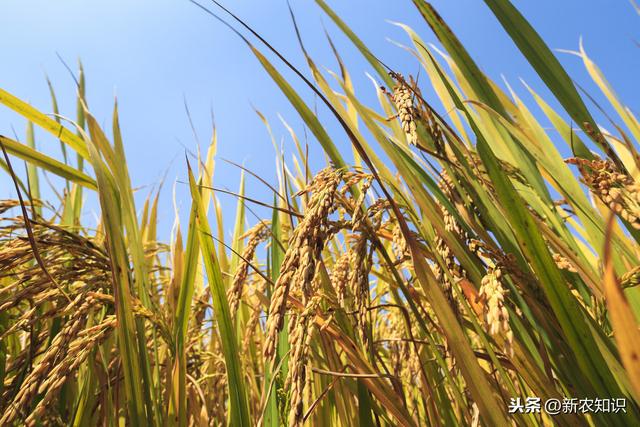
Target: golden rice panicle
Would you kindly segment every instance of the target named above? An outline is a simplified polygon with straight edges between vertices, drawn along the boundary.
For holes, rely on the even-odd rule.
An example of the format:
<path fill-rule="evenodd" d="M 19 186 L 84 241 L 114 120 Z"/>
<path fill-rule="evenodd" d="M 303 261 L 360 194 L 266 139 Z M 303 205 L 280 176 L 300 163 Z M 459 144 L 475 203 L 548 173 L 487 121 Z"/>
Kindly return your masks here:
<path fill-rule="evenodd" d="M 305 389 L 310 385 L 308 383 L 310 379 L 307 365 L 309 352 L 314 329 L 315 327 L 313 321 L 320 299 L 316 296 L 310 300 L 303 312 L 293 318 L 289 339 L 291 351 L 289 362 L 288 375 L 285 384 L 285 388 L 289 388 L 290 392 L 290 408 L 288 418 L 289 426 L 301 426 L 303 422 Z"/>
<path fill-rule="evenodd" d="M 484 319 L 490 335 L 495 337 L 500 335 L 504 338 L 508 354 L 512 354 L 513 334 L 509 324 L 509 314 L 505 305 L 505 290 L 502 283 L 503 276 L 501 267 L 494 268 L 489 268 L 486 275 L 482 278 L 480 291 L 479 294 L 481 299 L 484 303 Z"/>
<path fill-rule="evenodd" d="M 242 290 L 248 275 L 248 270 L 258 245 L 269 237 L 269 227 L 268 223 L 264 221 L 260 221 L 243 236 L 241 238 L 248 236 L 247 244 L 242 252 L 242 256 L 234 275 L 231 287 L 228 289 L 227 294 L 231 314 L 235 316 L 242 294 Z"/>
<path fill-rule="evenodd" d="M 367 240 L 365 235 L 359 235 L 349 252 L 350 256 L 349 262 L 351 267 L 349 274 L 349 288 L 354 300 L 355 308 L 357 312 L 357 324 L 361 339 L 365 345 L 368 343 L 368 336 L 366 332 L 367 318 L 367 312 L 369 304 L 369 276 L 371 265 L 371 255 L 368 249 Z"/>
<path fill-rule="evenodd" d="M 457 302 L 454 296 L 452 282 L 446 272 L 447 272 L 451 275 L 453 279 L 460 279 L 465 277 L 466 273 L 462 267 L 457 262 L 450 248 L 444 240 L 437 234 L 434 240 L 436 252 L 442 257 L 446 270 L 442 268 L 440 264 L 436 262 L 430 265 L 434 275 L 440 284 L 452 308 L 457 312 L 458 308 Z"/>
<path fill-rule="evenodd" d="M 109 316 L 101 323 L 92 327 L 82 330 L 74 341 L 70 343 L 64 359 L 57 363 L 49 373 L 46 380 L 42 383 L 38 389 L 38 394 L 44 396 L 33 411 L 25 421 L 27 426 L 38 425 L 37 420 L 41 419 L 45 416 L 50 405 L 58 395 L 59 391 L 72 374 L 87 358 L 95 347 L 108 338 L 116 323 L 116 319 L 114 315 Z"/>
<path fill-rule="evenodd" d="M 633 178 L 625 173 L 621 173 L 612 161 L 600 159 L 590 160 L 579 158 L 568 158 L 566 162 L 577 166 L 583 178 L 584 183 L 588 186 L 591 192 L 601 199 L 609 208 L 627 222 L 635 229 L 640 230 L 640 184 L 636 183 Z"/>
<path fill-rule="evenodd" d="M 565 257 L 557 253 L 553 253 L 552 257 L 558 268 L 564 270 L 574 273 L 578 273 L 574 265 Z"/>
<path fill-rule="evenodd" d="M 464 269 L 456 260 L 451 249 L 443 238 L 438 233 L 434 240 L 436 252 L 443 258 L 446 269 L 453 279 L 460 279 L 466 277 L 466 273 Z M 442 287 L 452 308 L 458 313 L 459 308 L 453 292 L 453 284 L 446 273 L 437 262 L 432 265 L 432 270 Z M 464 241 L 468 240 L 467 234 L 462 228 L 455 218 L 441 203 L 436 200 L 436 204 L 440 210 L 445 224 L 445 230 Z M 444 170 L 440 173 L 442 177 L 438 184 L 439 187 L 448 198 L 452 201 L 460 201 L 460 195 L 456 190 L 448 174 Z"/>
<path fill-rule="evenodd" d="M 354 230 L 359 229 L 364 218 L 362 218 L 362 208 L 367 193 L 372 183 L 373 179 L 371 176 L 367 176 L 363 179 L 363 183 L 361 189 L 361 193 L 353 208 L 352 223 L 352 229 Z"/>
<path fill-rule="evenodd" d="M 257 336 L 256 332 L 258 328 L 261 311 L 261 303 L 259 295 L 264 295 L 267 284 L 267 280 L 260 280 L 255 289 L 254 296 L 256 301 L 251 306 L 251 314 L 245 326 L 245 332 L 242 343 L 243 354 L 247 352 L 252 341 L 256 340 Z"/>
<path fill-rule="evenodd" d="M 25 378 L 19 390 L 0 418 L 0 425 L 10 425 L 17 419 L 25 415 L 25 411 L 33 399 L 47 382 L 51 371 L 59 365 L 69 345 L 82 329 L 86 321 L 85 316 L 94 305 L 94 301 L 90 298 L 85 298 L 81 295 L 77 295 L 61 314 L 72 315 L 64 327 L 55 337 L 42 357 Z"/>
<path fill-rule="evenodd" d="M 640 285 L 640 266 L 637 266 L 627 272 L 620 277 L 620 284 L 623 289 L 628 288 L 634 287 Z"/>
<path fill-rule="evenodd" d="M 394 343 L 397 345 L 397 354 L 393 355 L 392 360 L 394 360 L 394 368 L 397 372 L 398 376 L 404 376 L 402 373 L 408 369 L 409 361 L 411 354 L 411 348 L 408 340 L 407 323 L 401 314 L 394 312 L 389 317 L 391 329 L 395 339 Z"/>
<path fill-rule="evenodd" d="M 373 177 L 371 175 L 360 171 L 351 171 L 350 170 L 342 172 L 342 178 L 344 185 L 338 192 L 343 195 L 347 193 L 353 185 L 355 185 L 364 180 L 369 180 Z M 370 187 L 370 183 L 366 185 Z"/>
<path fill-rule="evenodd" d="M 417 145 L 418 139 L 416 121 L 417 115 L 417 111 L 414 106 L 413 95 L 412 91 L 402 77 L 398 75 L 397 77 L 398 82 L 393 89 L 392 99 L 396 108 L 398 116 L 401 122 L 403 132 L 404 132 L 409 143 L 413 145 Z"/>
<path fill-rule="evenodd" d="M 409 256 L 409 251 L 406 240 L 399 225 L 400 224 L 395 223 L 392 229 L 392 250 L 396 260 L 403 260 Z"/>
<path fill-rule="evenodd" d="M 456 207 L 464 209 L 463 197 L 456 187 L 452 178 L 444 168 L 440 173 L 441 177 L 437 184 L 447 199 L 451 201 Z M 464 241 L 468 241 L 469 237 L 467 233 L 452 214 L 437 201 L 436 202 L 442 213 L 446 230 L 454 234 Z M 474 209 L 472 202 L 470 207 Z"/>
<path fill-rule="evenodd" d="M 224 359 L 221 355 L 222 351 L 220 341 L 216 339 L 214 343 L 215 346 L 213 352 L 219 357 L 214 357 L 209 373 L 212 377 L 211 389 L 217 391 L 216 393 L 212 393 L 212 411 L 216 419 L 223 420 L 225 419 L 227 412 L 227 379 Z"/>
<path fill-rule="evenodd" d="M 344 306 L 344 302 L 346 294 L 350 268 L 350 255 L 348 251 L 340 256 L 335 263 L 331 275 L 331 282 L 338 298 L 338 302 L 340 306 Z"/>
<path fill-rule="evenodd" d="M 291 286 L 294 285 L 302 292 L 304 304 L 311 295 L 311 285 L 315 275 L 316 263 L 322 251 L 327 232 L 329 214 L 335 209 L 334 199 L 337 188 L 341 180 L 341 173 L 330 168 L 327 168 L 318 173 L 308 189 L 314 193 L 309 202 L 304 216 L 294 231 L 283 261 L 280 275 L 275 284 L 266 325 L 266 336 L 263 349 L 266 359 L 273 360 L 277 341 L 277 336 L 282 327 L 286 308 L 286 302 Z"/>
<path fill-rule="evenodd" d="M 272 360 L 275 354 L 275 349 L 277 341 L 277 336 L 282 327 L 286 305 L 286 300 L 289 291 L 289 287 L 295 273 L 294 267 L 283 264 L 283 270 L 275 284 L 275 288 L 270 303 L 270 307 L 266 325 L 266 330 L 267 334 L 264 345 L 263 353 L 266 358 Z"/>

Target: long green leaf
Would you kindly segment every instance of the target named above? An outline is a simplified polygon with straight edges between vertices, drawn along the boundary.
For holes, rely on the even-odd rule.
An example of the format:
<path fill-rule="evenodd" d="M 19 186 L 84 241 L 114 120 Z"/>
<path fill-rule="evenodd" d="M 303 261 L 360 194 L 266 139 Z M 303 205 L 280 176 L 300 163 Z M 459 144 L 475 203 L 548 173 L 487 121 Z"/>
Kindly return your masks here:
<path fill-rule="evenodd" d="M 193 203 L 195 207 L 196 217 L 196 225 L 212 298 L 214 313 L 216 318 L 224 355 L 230 399 L 229 419 L 230 425 L 247 427 L 251 425 L 242 369 L 238 356 L 238 346 L 233 323 L 231 317 L 222 276 L 217 259 L 210 226 L 201 199 L 200 192 L 190 167 L 189 168 L 189 181 Z"/>
<path fill-rule="evenodd" d="M 97 190 L 96 181 L 87 175 L 74 168 L 45 155 L 25 145 L 4 136 L 0 136 L 0 140 L 8 152 L 26 161 L 63 178 L 77 183 L 92 190 Z"/>
<path fill-rule="evenodd" d="M 48 131 L 75 150 L 78 154 L 84 158 L 89 156 L 86 145 L 82 139 L 57 122 L 3 89 L 0 89 L 0 103 L 10 108 L 16 112 L 22 115 L 28 120 Z"/>
<path fill-rule="evenodd" d="M 608 148 L 603 146 L 600 133 L 594 120 L 575 87 L 571 79 L 558 60 L 538 33 L 509 0 L 484 0 L 525 57 L 571 117 L 587 134 L 596 135 L 594 139 L 607 153 Z M 579 152 L 578 155 L 587 158 L 591 158 L 592 154 L 588 152 Z"/>
<path fill-rule="evenodd" d="M 27 174 L 30 193 L 31 198 L 39 200 L 40 198 L 40 187 L 39 176 L 37 168 L 33 163 L 27 163 Z M 32 150 L 36 151 L 35 137 L 34 127 L 32 122 L 28 122 L 27 125 L 26 136 L 26 140 L 27 144 Z M 39 206 L 34 206 L 34 210 L 40 217 L 42 213 L 41 206 L 37 205 Z"/>
<path fill-rule="evenodd" d="M 145 407 L 145 397 L 137 342 L 145 337 L 138 337 L 136 331 L 136 324 L 133 313 L 132 287 L 128 257 L 125 239 L 123 232 L 124 227 L 118 189 L 113 177 L 104 163 L 96 147 L 87 136 L 85 136 L 91 160 L 96 176 L 105 232 L 108 237 L 107 241 L 111 264 L 111 271 L 116 301 L 116 314 L 118 321 L 118 325 L 116 329 L 124 374 L 125 391 L 129 417 L 131 424 L 142 426 L 149 425 L 150 416 Z"/>
<path fill-rule="evenodd" d="M 343 168 L 345 163 L 337 148 L 316 116 L 300 96 L 279 72 L 275 68 L 262 53 L 250 44 L 249 46 L 264 68 L 298 112 L 308 126 L 336 167 Z"/>

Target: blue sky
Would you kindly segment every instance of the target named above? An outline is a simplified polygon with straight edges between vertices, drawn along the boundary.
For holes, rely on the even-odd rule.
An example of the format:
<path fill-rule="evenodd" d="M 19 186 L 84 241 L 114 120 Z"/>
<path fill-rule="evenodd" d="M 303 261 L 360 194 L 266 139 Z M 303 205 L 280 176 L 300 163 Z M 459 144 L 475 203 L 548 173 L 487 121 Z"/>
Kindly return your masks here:
<path fill-rule="evenodd" d="M 167 181 L 161 202 L 161 229 L 166 240 L 172 223 L 171 186 L 175 180 L 185 178 L 184 151 L 197 145 L 183 106 L 186 98 L 201 145 L 208 143 L 213 110 L 219 134 L 219 156 L 243 164 L 268 180 L 275 181 L 275 154 L 267 132 L 253 108 L 262 111 L 271 123 L 275 136 L 290 153 L 294 148 L 278 118 L 280 113 L 300 135 L 305 135 L 301 121 L 249 51 L 234 34 L 186 0 L 60 0 L 4 0 L 2 5 L 0 86 L 46 112 L 52 111 L 44 73 L 53 80 L 63 115 L 75 116 L 74 83 L 56 54 L 73 66 L 80 57 L 86 70 L 89 106 L 100 123 L 109 124 L 115 94 L 118 100 L 127 156 L 134 184 L 144 197 L 168 169 Z M 640 19 L 628 0 L 520 0 L 515 3 L 553 49 L 576 49 L 581 35 L 590 56 L 598 63 L 626 104 L 637 112 L 640 87 L 636 81 L 640 65 L 638 24 Z M 545 94 L 543 87 L 482 0 L 432 0 L 434 4 L 487 74 L 497 80 L 502 74 L 528 100 L 518 81 L 520 77 Z M 410 25 L 430 43 L 436 40 L 409 0 L 387 1 L 329 1 L 329 3 L 382 60 L 404 74 L 415 74 L 418 68 L 413 58 L 388 40 L 408 42 L 403 32 L 386 21 L 397 21 Z M 323 26 L 328 29 L 356 82 L 356 91 L 375 106 L 371 86 L 364 73 L 370 69 L 312 0 L 291 0 L 306 46 L 319 64 L 331 69 L 337 68 L 323 32 Z M 229 1 L 225 3 L 306 72 L 284 0 Z M 5 108 L 0 108 L 0 134 L 24 136 L 25 121 Z M 215 184 L 221 188 L 237 189 L 239 170 L 218 161 Z M 596 93 L 578 58 L 560 53 L 560 59 L 577 81 Z M 38 148 L 56 155 L 58 143 L 40 131 L 36 133 Z M 261 184 L 248 180 L 247 192 L 257 198 L 269 201 L 271 197 Z M 326 111 L 319 111 L 337 142 L 344 139 Z M 227 213 L 227 228 L 231 228 L 234 199 L 220 194 Z M 0 179 L 0 198 L 16 196 L 4 175 Z M 189 204 L 186 189 L 178 183 L 178 198 L 184 212 Z M 321 150 L 310 140 L 310 150 L 318 167 L 322 162 Z M 296 84 L 310 100 L 309 91 Z"/>

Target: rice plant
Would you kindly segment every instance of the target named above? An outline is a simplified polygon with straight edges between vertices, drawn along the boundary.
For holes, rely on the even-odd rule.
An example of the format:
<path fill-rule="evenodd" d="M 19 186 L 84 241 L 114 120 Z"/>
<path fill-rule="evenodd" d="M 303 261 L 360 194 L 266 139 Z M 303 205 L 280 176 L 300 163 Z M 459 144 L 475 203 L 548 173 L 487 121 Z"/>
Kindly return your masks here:
<path fill-rule="evenodd" d="M 289 425 L 485 425 L 622 425 L 640 425 L 640 294 L 640 246 L 639 121 L 621 102 L 581 45 L 577 54 L 608 101 L 611 122 L 599 124 L 578 89 L 544 41 L 508 0 L 484 0 L 559 103 L 560 111 L 526 85 L 522 94 L 493 82 L 482 71 L 430 3 L 414 0 L 416 8 L 447 52 L 438 52 L 415 31 L 404 25 L 413 59 L 422 67 L 420 83 L 404 70 L 390 70 L 323 0 L 315 2 L 370 63 L 377 105 L 366 105 L 354 91 L 349 72 L 336 51 L 340 72 L 323 72 L 299 42 L 309 70 L 298 70 L 247 24 L 216 3 L 202 9 L 224 20 L 238 34 L 298 113 L 329 160 L 325 168 L 310 175 L 306 155 L 293 128 L 290 134 L 298 149 L 289 165 L 281 161 L 264 203 L 270 214 L 246 227 L 246 210 L 261 197 L 239 193 L 232 241 L 224 241 L 227 224 L 215 197 L 216 136 L 205 155 L 185 159 L 183 175 L 191 196 L 187 225 L 177 216 L 170 242 L 157 239 L 158 194 L 150 194 L 141 211 L 135 206 L 116 105 L 110 130 L 102 129 L 85 104 L 83 75 L 78 80 L 78 109 L 75 120 L 61 119 L 52 89 L 53 115 L 44 113 L 0 88 L 0 102 L 30 122 L 24 143 L 1 135 L 2 165 L 20 198 L 0 202 L 0 425 L 146 426 Z M 340 150 L 309 103 L 281 73 L 288 67 L 344 131 L 353 151 Z M 61 142 L 61 158 L 53 158 L 33 148 L 33 125 L 42 128 Z M 101 214 L 96 228 L 82 223 L 83 201 L 89 191 L 97 194 Z M 60 199 L 54 202 L 40 198 L 41 172 L 61 177 Z M 20 160 L 28 164 L 26 177 L 15 173 Z"/>

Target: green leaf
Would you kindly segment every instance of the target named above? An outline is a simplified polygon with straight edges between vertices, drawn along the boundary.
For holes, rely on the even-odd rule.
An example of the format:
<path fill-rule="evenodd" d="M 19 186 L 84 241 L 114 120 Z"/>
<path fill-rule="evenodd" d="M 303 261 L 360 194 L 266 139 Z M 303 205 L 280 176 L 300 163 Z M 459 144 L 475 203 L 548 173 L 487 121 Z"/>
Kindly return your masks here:
<path fill-rule="evenodd" d="M 388 74 L 382 64 L 373 54 L 366 45 L 351 29 L 327 4 L 324 0 L 316 0 L 316 2 L 341 30 L 361 52 L 363 55 L 376 71 L 378 74 L 389 87 L 393 86 L 393 81 Z"/>
<path fill-rule="evenodd" d="M 74 149 L 78 154 L 84 158 L 89 156 L 86 145 L 82 139 L 54 120 L 48 117 L 33 107 L 0 88 L 0 103 L 20 114 L 30 121 L 51 133 Z"/>
<path fill-rule="evenodd" d="M 102 219 L 105 232 L 109 237 L 106 241 L 112 267 L 111 271 L 116 299 L 116 315 L 118 321 L 116 331 L 124 375 L 126 401 L 128 409 L 129 420 L 132 424 L 142 426 L 148 425 L 151 418 L 151 408 L 145 408 L 145 393 L 143 389 L 144 384 L 140 363 L 139 345 L 141 341 L 146 351 L 146 341 L 144 336 L 138 336 L 135 319 L 133 313 L 132 281 L 130 275 L 129 256 L 126 249 L 126 242 L 119 190 L 114 178 L 102 159 L 97 148 L 86 135 L 85 138 L 89 151 L 89 158 L 95 171 L 99 198 L 102 211 Z"/>
<path fill-rule="evenodd" d="M 222 275 L 220 270 L 210 227 L 196 182 L 190 167 L 189 168 L 189 181 L 192 198 L 196 214 L 196 225 L 213 304 L 215 318 L 216 318 L 224 355 L 230 399 L 229 420 L 230 425 L 247 427 L 251 425 L 242 369 L 238 356 L 238 345 L 236 339 L 234 325 L 231 318 Z"/>
<path fill-rule="evenodd" d="M 597 126 L 594 120 L 576 89 L 571 79 L 558 60 L 541 37 L 524 17 L 509 0 L 484 0 L 525 57 L 571 117 L 588 134 L 601 136 Z M 608 147 L 604 147 L 599 137 L 593 139 L 608 153 Z M 591 158 L 591 153 L 576 152 L 580 157 Z"/>
<path fill-rule="evenodd" d="M 30 192 L 30 197 L 39 201 L 40 197 L 40 187 L 38 171 L 36 166 L 32 163 L 28 162 L 27 165 L 27 173 L 28 181 Z M 34 129 L 33 122 L 27 122 L 26 138 L 27 144 L 32 150 L 36 151 Z M 38 216 L 41 216 L 42 212 L 41 206 L 38 205 L 33 207 Z"/>
<path fill-rule="evenodd" d="M 345 163 L 337 148 L 332 141 L 323 126 L 315 115 L 298 94 L 280 73 L 273 66 L 264 55 L 253 46 L 249 45 L 250 48 L 265 69 L 303 119 L 334 164 L 337 168 L 341 168 L 345 167 Z"/>
<path fill-rule="evenodd" d="M 195 278 L 198 271 L 198 261 L 200 257 L 200 248 L 196 220 L 196 206 L 192 203 L 186 247 L 183 262 L 183 267 L 175 316 L 174 328 L 175 346 L 175 356 L 178 372 L 178 397 L 177 408 L 173 405 L 173 401 L 170 410 L 170 415 L 177 409 L 178 416 L 178 425 L 183 426 L 187 425 L 186 362 L 186 347 L 185 343 L 191 311 L 194 290 Z"/>
<path fill-rule="evenodd" d="M 87 175 L 65 164 L 43 154 L 21 143 L 0 135 L 0 140 L 8 152 L 34 165 L 42 168 L 54 174 L 66 179 L 77 183 L 82 186 L 93 190 L 97 190 L 96 181 Z"/>
<path fill-rule="evenodd" d="M 276 390 L 268 390 L 274 376 L 279 374 L 271 371 L 271 362 L 265 361 L 264 366 L 265 377 L 263 387 L 263 395 L 268 394 L 264 417 L 264 426 L 280 427 L 280 415 L 278 409 L 278 398 Z M 280 273 L 281 264 L 284 258 L 284 252 L 281 248 L 279 242 L 281 235 L 281 231 L 279 217 L 279 211 L 274 209 L 272 215 L 271 229 L 273 234 L 270 247 L 270 259 L 271 263 L 270 270 L 270 280 L 275 283 Z M 289 348 L 282 348 L 279 344 L 276 350 L 276 365 L 287 353 Z M 286 373 L 282 369 L 279 371 L 284 379 Z M 282 344 L 288 346 L 287 340 L 283 339 Z M 277 199 L 274 194 L 274 207 L 277 203 Z M 282 363 L 282 368 L 286 368 L 286 363 Z"/>
<path fill-rule="evenodd" d="M 473 90 L 480 100 L 501 114 L 506 114 L 502 104 L 481 70 L 473 60 L 466 49 L 430 3 L 420 0 L 412 0 L 439 40 L 458 66 L 462 75 L 467 79 Z"/>

